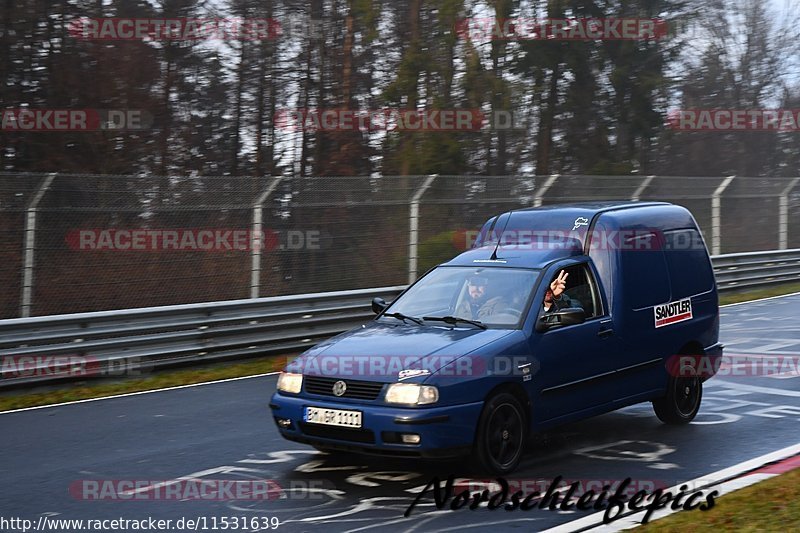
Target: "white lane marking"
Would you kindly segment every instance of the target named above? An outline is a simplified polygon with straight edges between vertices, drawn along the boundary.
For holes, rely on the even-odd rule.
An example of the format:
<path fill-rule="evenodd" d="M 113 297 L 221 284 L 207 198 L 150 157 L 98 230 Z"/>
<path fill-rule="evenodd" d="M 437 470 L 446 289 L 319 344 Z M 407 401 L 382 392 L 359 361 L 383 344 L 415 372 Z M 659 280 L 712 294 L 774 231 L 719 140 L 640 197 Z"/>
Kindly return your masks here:
<path fill-rule="evenodd" d="M 387 500 L 397 503 L 395 497 L 372 497 L 374 498 L 363 499 L 351 509 L 348 509 L 325 516 L 309 517 L 298 519 L 292 519 L 285 521 L 285 523 L 294 522 L 323 522 L 343 518 L 365 511 L 384 508 L 380 505 L 376 505 L 376 503 Z M 379 526 L 386 523 L 385 522 L 371 526 L 369 527 Z M 409 520 L 405 517 L 396 521 Z M 369 520 L 369 518 L 365 518 L 364 520 Z M 342 520 L 346 522 L 351 520 Z"/>
<path fill-rule="evenodd" d="M 529 522 L 540 520 L 543 518 L 520 518 L 516 517 L 506 520 L 491 522 L 483 522 L 472 524 L 463 524 L 458 526 L 454 526 L 442 529 L 431 530 L 436 533 L 454 531 L 458 531 L 465 529 L 488 526 L 492 526 L 505 525 L 514 527 L 514 524 L 528 521 Z"/>
<path fill-rule="evenodd" d="M 745 325 L 724 317 L 722 319 L 724 323 L 725 333 L 726 336 L 734 333 L 742 335 L 752 335 L 753 332 L 763 332 L 763 326 L 758 327 Z M 767 330 L 772 333 L 776 332 L 787 333 L 796 333 L 797 329 L 796 325 L 793 323 L 785 325 L 777 324 L 774 319 Z"/>
<path fill-rule="evenodd" d="M 147 486 L 120 492 L 121 495 L 128 496 L 151 491 L 186 481 L 195 481 L 206 482 L 200 478 L 221 473 L 226 474 L 237 470 L 242 472 L 247 471 L 255 473 L 262 472 L 259 470 L 225 466 L 221 466 L 194 473 L 189 475 L 158 482 Z"/>
<path fill-rule="evenodd" d="M 367 472 L 354 474 L 346 478 L 346 482 L 356 485 L 371 487 L 378 487 L 382 484 L 370 480 L 388 481 L 392 482 L 407 481 L 422 476 L 418 473 L 387 471 L 383 471 L 381 472 Z"/>
<path fill-rule="evenodd" d="M 716 390 L 711 394 L 703 398 L 703 410 L 707 409 L 713 412 L 717 412 L 751 406 L 754 407 L 771 407 L 773 404 L 762 402 L 725 398 L 716 398 Z M 748 395 L 752 393 L 744 393 Z M 709 406 L 709 401 L 711 402 Z"/>
<path fill-rule="evenodd" d="M 719 390 L 714 390 L 713 392 L 714 396 L 734 397 L 741 396 L 746 396 L 752 393 L 745 391 L 740 391 L 732 389 L 721 389 Z M 712 386 L 712 382 L 707 383 L 709 384 L 704 384 L 704 388 L 709 388 Z M 709 398 L 707 395 L 703 398 L 704 406 L 705 404 L 705 400 Z"/>
<path fill-rule="evenodd" d="M 748 376 L 748 368 L 753 368 L 753 361 L 762 361 L 759 373 L 751 375 L 773 379 L 791 379 L 800 377 L 800 366 L 798 366 L 798 358 L 800 352 L 785 352 L 781 354 L 766 354 L 759 352 L 750 353 L 746 350 L 737 350 L 738 353 L 723 356 L 719 375 Z M 751 362 L 728 362 L 740 360 L 741 357 Z"/>
<path fill-rule="evenodd" d="M 717 384 L 722 386 L 749 392 L 791 397 L 800 398 L 800 391 L 789 390 L 777 388 L 773 388 L 750 385 L 739 383 L 735 383 L 721 380 L 717 380 Z"/>
<path fill-rule="evenodd" d="M 407 529 L 406 528 L 406 533 L 411 533 L 411 532 L 419 530 L 419 528 L 427 524 L 427 523 L 437 519 L 438 517 L 439 516 L 435 515 L 427 519 L 422 520 L 418 521 L 418 523 L 411 527 Z M 349 533 L 351 532 L 346 532 Z"/>
<path fill-rule="evenodd" d="M 800 407 L 791 405 L 777 405 L 746 412 L 744 414 L 769 418 L 783 418 L 787 416 L 800 416 Z"/>
<path fill-rule="evenodd" d="M 788 352 L 772 353 L 764 353 L 760 351 L 751 351 L 744 349 L 746 350 L 735 350 L 734 353 L 730 353 L 723 355 L 722 363 L 730 364 L 729 361 L 735 361 L 743 355 L 748 360 L 772 360 L 789 359 L 784 357 Z"/>
<path fill-rule="evenodd" d="M 780 405 L 769 403 L 735 399 L 723 393 L 728 392 L 734 392 L 738 395 L 753 395 L 753 392 L 734 391 L 730 389 L 726 391 L 715 389 L 711 394 L 704 396 L 704 408 L 691 423 L 697 425 L 710 425 L 730 423 L 743 419 L 743 415 L 782 419 L 783 418 L 800 416 L 800 406 L 790 405 Z M 737 414 L 723 412 L 746 407 L 750 410 Z"/>
<path fill-rule="evenodd" d="M 232 378 L 218 380 L 193 384 L 183 385 L 151 390 L 120 394 L 95 398 L 91 398 L 54 404 L 39 406 L 29 407 L 0 412 L 0 415 L 42 409 L 70 405 L 110 399 L 154 393 L 207 385 L 222 383 L 267 376 L 278 374 L 278 371 L 268 373 Z"/>
<path fill-rule="evenodd" d="M 771 359 L 777 359 L 788 356 L 796 356 L 800 355 L 800 351 L 781 350 L 779 353 L 766 353 L 768 350 L 762 350 L 757 347 L 756 348 L 736 349 L 734 354 L 727 354 L 723 356 L 723 363 L 731 359 L 735 360 L 736 356 L 746 356 L 751 359 L 756 357 Z M 800 341 L 795 341 L 794 345 L 800 344 Z"/>
<path fill-rule="evenodd" d="M 366 466 L 347 465 L 337 466 L 324 466 L 327 462 L 324 460 L 312 460 L 296 467 L 294 471 L 304 473 L 314 473 L 326 471 L 337 471 L 356 470 L 366 468 Z"/>
<path fill-rule="evenodd" d="M 765 376 L 772 379 L 791 379 L 800 377 L 800 373 L 794 372 L 785 372 L 787 373 L 783 373 L 774 375 Z"/>
<path fill-rule="evenodd" d="M 405 517 L 402 518 L 376 523 L 354 529 L 349 529 L 343 532 L 346 533 L 355 533 L 360 531 L 364 531 L 369 529 L 380 528 L 391 525 L 405 522 L 407 523 L 409 519 Z M 437 513 L 429 513 L 434 515 L 420 522 L 424 524 L 438 518 L 437 514 L 443 514 L 447 511 L 441 511 Z M 413 528 L 404 530 L 408 532 L 415 530 Z M 346 520 L 343 522 L 348 522 L 351 520 Z M 369 519 L 364 519 L 363 521 Z"/>
<path fill-rule="evenodd" d="M 89 402 L 153 393 L 206 385 L 259 377 L 274 375 L 280 373 L 276 371 L 262 374 L 219 380 L 208 382 L 157 389 L 100 397 L 59 403 L 41 406 L 30 407 L 0 412 L 0 415 L 27 411 Z M 741 302 L 722 305 L 720 308 L 725 308 L 739 305 L 750 304 L 757 304 L 764 301 L 781 298 L 800 295 L 800 292 Z"/>
<path fill-rule="evenodd" d="M 796 339 L 782 339 L 772 338 L 770 343 L 749 348 L 750 350 L 765 353 L 778 351 L 779 353 L 782 349 L 800 344 L 800 340 Z"/>
<path fill-rule="evenodd" d="M 729 413 L 720 413 L 716 412 L 704 413 L 700 412 L 697 416 L 697 418 L 690 423 L 694 425 L 711 425 L 733 423 L 742 419 L 741 415 Z M 710 417 L 715 417 L 713 416 L 719 417 L 716 419 L 707 419 Z"/>
<path fill-rule="evenodd" d="M 270 459 L 245 459 L 237 461 L 238 463 L 259 464 L 270 464 L 286 462 L 295 459 L 294 455 L 299 454 L 304 454 L 319 455 L 319 452 L 315 450 L 282 450 L 267 453 Z"/>
<path fill-rule="evenodd" d="M 653 462 L 660 461 L 663 456 L 673 453 L 676 449 L 665 444 L 658 442 L 639 440 L 621 440 L 615 442 L 587 447 L 575 450 L 574 454 L 600 460 L 607 460 L 630 461 Z M 649 449 L 642 451 L 628 450 L 624 448 L 632 444 Z M 670 468 L 678 466 L 668 463 L 662 463 L 657 468 Z"/>
<path fill-rule="evenodd" d="M 453 485 L 455 487 L 460 487 L 466 484 L 476 482 L 471 478 L 455 478 Z M 423 492 L 427 488 L 430 483 L 427 484 L 405 489 L 405 491 L 413 494 Z M 481 486 L 485 485 L 485 483 L 481 483 Z M 496 486 L 499 488 L 499 485 Z"/>
<path fill-rule="evenodd" d="M 696 490 L 702 490 L 732 479 L 769 463 L 778 461 L 795 455 L 800 454 L 800 443 L 748 460 L 732 466 L 703 476 L 692 480 L 676 484 L 665 491 L 675 494 L 680 491 L 680 485 L 688 484 Z M 594 531 L 619 531 L 626 528 L 626 521 L 630 525 L 630 520 L 635 520 L 636 516 L 645 513 L 646 509 L 633 513 L 610 524 L 604 526 L 603 521 L 604 510 L 541 532 L 543 533 L 565 533 L 590 528 Z M 678 511 L 673 511 L 668 507 L 664 516 Z"/>

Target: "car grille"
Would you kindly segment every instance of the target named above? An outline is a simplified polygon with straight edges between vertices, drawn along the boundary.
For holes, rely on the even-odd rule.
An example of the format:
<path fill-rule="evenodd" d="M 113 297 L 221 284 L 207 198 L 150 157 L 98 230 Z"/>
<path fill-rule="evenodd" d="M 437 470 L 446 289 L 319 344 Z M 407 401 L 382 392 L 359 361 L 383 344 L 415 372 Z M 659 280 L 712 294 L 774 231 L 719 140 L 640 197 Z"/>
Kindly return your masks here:
<path fill-rule="evenodd" d="M 346 392 L 340 397 L 347 398 L 369 400 L 374 400 L 378 398 L 383 387 L 383 383 L 375 382 L 351 380 L 340 380 L 346 382 Z M 308 393 L 329 396 L 335 396 L 333 392 L 333 385 L 341 379 L 335 378 L 308 376 L 304 376 L 304 381 L 305 391 Z"/>
<path fill-rule="evenodd" d="M 375 442 L 374 434 L 371 430 L 362 429 L 346 428 L 326 426 L 299 422 L 300 429 L 305 434 L 311 436 L 338 440 L 371 444 Z"/>

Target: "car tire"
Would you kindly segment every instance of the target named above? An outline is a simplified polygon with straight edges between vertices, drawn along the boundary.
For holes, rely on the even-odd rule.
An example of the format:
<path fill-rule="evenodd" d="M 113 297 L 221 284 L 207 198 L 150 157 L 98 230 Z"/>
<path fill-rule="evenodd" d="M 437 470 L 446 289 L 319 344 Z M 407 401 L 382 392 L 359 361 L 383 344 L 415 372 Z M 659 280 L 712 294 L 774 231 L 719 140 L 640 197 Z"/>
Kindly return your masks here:
<path fill-rule="evenodd" d="M 699 410 L 702 398 L 702 378 L 696 377 L 670 377 L 667 392 L 663 397 L 657 399 L 652 402 L 655 413 L 660 420 L 667 424 L 686 424 L 693 420 Z"/>
<path fill-rule="evenodd" d="M 486 401 L 478 422 L 475 442 L 473 448 L 473 456 L 482 472 L 494 475 L 505 475 L 516 469 L 523 455 L 527 434 L 527 419 L 526 412 L 517 398 L 508 392 L 502 392 L 493 396 Z"/>

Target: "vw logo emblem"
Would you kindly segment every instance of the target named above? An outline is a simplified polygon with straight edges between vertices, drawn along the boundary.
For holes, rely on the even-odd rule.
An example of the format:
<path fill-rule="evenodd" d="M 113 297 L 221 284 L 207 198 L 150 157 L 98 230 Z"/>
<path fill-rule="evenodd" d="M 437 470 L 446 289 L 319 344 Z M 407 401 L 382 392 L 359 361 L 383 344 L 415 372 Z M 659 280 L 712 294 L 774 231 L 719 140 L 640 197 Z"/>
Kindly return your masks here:
<path fill-rule="evenodd" d="M 347 387 L 345 382 L 340 380 L 334 383 L 332 390 L 335 396 L 339 397 L 345 394 Z"/>

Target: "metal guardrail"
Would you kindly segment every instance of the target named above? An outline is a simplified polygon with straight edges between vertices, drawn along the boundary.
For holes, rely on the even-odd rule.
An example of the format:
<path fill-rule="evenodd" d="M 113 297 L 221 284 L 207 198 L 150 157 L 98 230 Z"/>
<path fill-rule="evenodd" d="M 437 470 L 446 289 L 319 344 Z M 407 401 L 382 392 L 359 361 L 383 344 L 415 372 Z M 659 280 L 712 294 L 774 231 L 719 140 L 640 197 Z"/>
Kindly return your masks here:
<path fill-rule="evenodd" d="M 83 379 L 89 375 L 109 376 L 147 371 L 157 368 L 239 359 L 260 355 L 303 350 L 329 337 L 359 325 L 374 316 L 369 305 L 373 297 L 379 296 L 391 301 L 406 287 L 389 287 L 124 310 L 0 320 L 0 388 L 21 387 L 67 380 Z M 712 257 L 719 291 L 723 292 L 800 280 L 800 249 L 724 255 Z"/>
<path fill-rule="evenodd" d="M 239 359 L 265 354 L 293 352 L 303 350 L 327 338 L 356 326 L 373 317 L 370 305 L 372 298 L 379 296 L 389 300 L 394 299 L 405 287 L 390 287 L 148 308 L 0 320 L 0 388 L 79 379 L 87 377 L 143 374 L 155 368 Z"/>
<path fill-rule="evenodd" d="M 800 249 L 786 250 L 719 255 L 712 257 L 718 288 L 722 293 L 742 289 L 761 287 L 788 282 L 800 282 Z"/>

